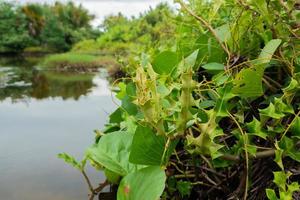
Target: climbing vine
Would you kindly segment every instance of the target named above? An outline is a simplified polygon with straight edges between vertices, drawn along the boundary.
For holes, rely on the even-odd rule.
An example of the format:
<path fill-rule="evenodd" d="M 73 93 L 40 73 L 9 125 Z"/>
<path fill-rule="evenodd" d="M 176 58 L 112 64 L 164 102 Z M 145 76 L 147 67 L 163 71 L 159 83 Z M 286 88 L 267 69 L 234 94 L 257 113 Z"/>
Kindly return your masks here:
<path fill-rule="evenodd" d="M 116 197 L 122 199 L 138 200 L 143 199 L 258 199 L 283 200 L 299 198 L 300 162 L 300 55 L 299 3 L 294 0 L 283 1 L 279 0 L 244 0 L 186 1 L 176 0 L 180 8 L 178 15 L 171 23 L 176 23 L 177 31 L 174 37 L 175 44 L 168 49 L 161 49 L 154 51 L 149 55 L 145 53 L 141 55 L 137 65 L 131 65 L 130 77 L 113 84 L 118 87 L 117 97 L 121 102 L 119 108 L 111 115 L 105 129 L 97 132 L 94 145 L 88 148 L 82 165 L 66 154 L 59 155 L 84 173 L 84 166 L 88 160 L 96 169 L 104 171 L 108 183 L 118 187 Z M 91 199 L 101 191 L 91 188 Z"/>

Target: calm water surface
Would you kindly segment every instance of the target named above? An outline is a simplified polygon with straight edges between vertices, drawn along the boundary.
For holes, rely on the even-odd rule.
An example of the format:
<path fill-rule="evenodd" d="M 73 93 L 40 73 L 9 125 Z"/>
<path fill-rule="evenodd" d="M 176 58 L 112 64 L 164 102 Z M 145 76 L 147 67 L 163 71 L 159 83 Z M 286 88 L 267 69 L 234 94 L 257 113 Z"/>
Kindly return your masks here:
<path fill-rule="evenodd" d="M 68 152 L 77 158 L 81 158 L 86 147 L 92 145 L 94 136 L 93 130 L 102 128 L 106 122 L 108 114 L 113 111 L 116 107 L 112 100 L 108 84 L 102 73 L 90 74 L 72 74 L 38 70 L 35 66 L 38 60 L 31 58 L 31 60 L 9 59 L 0 58 L 0 200 L 80 200 L 87 199 L 87 188 L 81 174 L 55 156 L 61 152 Z M 89 168 L 88 172 L 93 178 L 94 184 L 103 181 L 102 175 Z"/>

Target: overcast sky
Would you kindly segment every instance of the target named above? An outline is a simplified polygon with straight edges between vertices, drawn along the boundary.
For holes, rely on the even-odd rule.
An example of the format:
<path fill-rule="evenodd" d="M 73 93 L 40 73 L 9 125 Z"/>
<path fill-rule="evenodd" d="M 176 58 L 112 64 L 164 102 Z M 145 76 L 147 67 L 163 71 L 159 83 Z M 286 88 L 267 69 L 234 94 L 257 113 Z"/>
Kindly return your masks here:
<path fill-rule="evenodd" d="M 158 3 L 163 2 L 168 2 L 172 4 L 173 0 L 73 0 L 74 2 L 79 3 L 80 3 L 86 8 L 93 14 L 97 17 L 93 23 L 94 27 L 95 26 L 99 25 L 104 18 L 106 16 L 112 14 L 116 14 L 120 12 L 129 17 L 135 15 L 133 16 L 137 16 L 140 12 L 143 12 L 147 10 L 151 5 L 151 7 L 155 7 Z M 32 2 L 41 3 L 47 2 L 48 3 L 52 3 L 56 1 L 54 0 L 9 0 L 7 1 L 12 1 L 20 3 Z M 63 2 L 68 0 L 61 0 Z"/>

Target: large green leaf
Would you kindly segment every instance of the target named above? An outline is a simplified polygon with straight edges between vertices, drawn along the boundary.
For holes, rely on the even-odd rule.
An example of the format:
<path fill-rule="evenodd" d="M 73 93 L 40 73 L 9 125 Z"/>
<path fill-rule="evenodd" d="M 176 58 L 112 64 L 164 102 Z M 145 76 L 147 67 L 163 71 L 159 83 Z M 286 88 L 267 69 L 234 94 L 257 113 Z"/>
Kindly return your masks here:
<path fill-rule="evenodd" d="M 198 40 L 196 41 L 195 48 L 197 48 L 199 49 L 198 60 L 209 63 L 212 62 L 222 63 L 226 61 L 226 55 L 224 51 L 221 47 L 217 40 L 208 32 L 208 33 L 200 35 Z"/>
<path fill-rule="evenodd" d="M 119 123 L 123 120 L 122 116 L 123 112 L 121 109 L 122 108 L 119 108 L 115 110 L 109 117 L 109 123 Z"/>
<path fill-rule="evenodd" d="M 124 176 L 131 172 L 135 171 L 137 168 L 137 166 L 129 162 L 129 157 L 133 135 L 128 133 L 124 131 L 118 131 L 116 132 L 110 133 L 106 135 L 102 136 L 98 143 L 93 146 L 87 150 L 87 156 L 89 157 L 111 171 L 122 176 Z"/>
<path fill-rule="evenodd" d="M 281 39 L 274 39 L 270 41 L 269 41 L 263 49 L 258 58 L 254 63 L 256 64 L 254 65 L 264 64 L 268 64 L 271 60 L 273 56 L 273 55 L 281 43 Z"/>
<path fill-rule="evenodd" d="M 117 198 L 119 200 L 158 200 L 162 194 L 165 187 L 166 176 L 164 170 L 163 170 L 159 167 L 151 166 L 153 167 L 149 167 L 141 169 L 135 172 L 129 174 L 122 179 L 118 189 Z"/>
<path fill-rule="evenodd" d="M 207 71 L 212 72 L 224 71 L 225 67 L 223 64 L 217 63 L 208 63 L 204 65 L 201 67 L 207 70 Z"/>
<path fill-rule="evenodd" d="M 153 70 L 157 73 L 163 75 L 161 74 L 165 74 L 166 75 L 171 73 L 175 67 L 178 62 L 177 54 L 173 52 L 169 51 L 164 51 L 156 56 L 153 62 Z"/>
<path fill-rule="evenodd" d="M 159 135 L 159 136 L 154 133 L 151 128 L 148 127 L 138 126 L 135 133 L 132 144 L 132 147 L 130 155 L 129 160 L 131 163 L 144 165 L 157 165 L 157 166 L 165 164 L 166 159 L 167 160 L 174 149 L 177 143 L 178 142 L 172 141 L 174 142 L 170 142 L 169 146 L 166 146 L 167 142 L 167 138 L 163 136 Z"/>
<path fill-rule="evenodd" d="M 300 137 L 300 118 L 298 115 L 293 121 L 292 125 L 291 126 L 291 131 L 293 134 L 294 135 Z"/>
<path fill-rule="evenodd" d="M 133 115 L 137 114 L 138 110 L 137 106 L 132 102 L 132 98 L 126 94 L 122 100 L 122 107 L 128 114 Z"/>
<path fill-rule="evenodd" d="M 260 65 L 259 67 L 253 68 L 242 69 L 237 75 L 234 80 L 234 86 L 232 92 L 241 96 L 242 97 L 246 98 L 251 97 L 255 97 L 259 96 L 263 94 L 262 82 L 262 78 L 264 70 Z"/>
<path fill-rule="evenodd" d="M 244 98 L 261 96 L 263 93 L 262 83 L 262 79 L 264 74 L 264 71 L 268 63 L 271 61 L 272 57 L 276 50 L 279 46 L 282 40 L 278 39 L 274 39 L 269 42 L 262 50 L 261 54 L 259 55 L 258 59 L 253 61 L 252 64 L 251 68 L 243 69 L 238 73 L 234 81 L 234 84 L 233 93 L 237 94 Z"/>

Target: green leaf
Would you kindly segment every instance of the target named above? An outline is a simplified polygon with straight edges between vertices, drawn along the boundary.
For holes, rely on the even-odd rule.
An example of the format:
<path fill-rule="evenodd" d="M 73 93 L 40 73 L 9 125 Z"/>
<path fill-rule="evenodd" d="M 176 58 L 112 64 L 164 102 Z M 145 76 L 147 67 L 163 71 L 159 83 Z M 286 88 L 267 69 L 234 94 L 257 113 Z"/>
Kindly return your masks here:
<path fill-rule="evenodd" d="M 169 146 L 167 148 L 166 146 L 167 142 L 167 138 L 163 136 L 159 135 L 159 136 L 154 133 L 151 128 L 148 127 L 138 126 L 135 133 L 132 144 L 132 147 L 129 159 L 130 162 L 135 164 L 148 165 L 158 165 L 156 166 L 164 165 L 173 151 L 177 143 L 176 141 L 171 142 Z"/>
<path fill-rule="evenodd" d="M 82 170 L 82 166 L 78 161 L 77 162 L 75 158 L 65 153 L 60 153 L 59 155 L 58 153 L 58 158 L 63 159 L 65 162 L 69 164 L 75 168 L 79 170 Z"/>
<path fill-rule="evenodd" d="M 291 129 L 290 129 L 294 136 L 296 136 L 300 137 L 300 117 L 298 116 L 297 115 L 295 119 L 294 119 L 292 124 L 291 125 Z"/>
<path fill-rule="evenodd" d="M 279 144 L 279 145 L 282 150 L 284 150 L 284 154 L 288 156 L 294 160 L 298 162 L 300 162 L 300 153 L 298 149 L 297 147 L 296 149 L 296 144 L 298 140 L 296 139 L 292 140 L 294 139 L 289 138 L 286 136 L 284 136 L 281 140 Z"/>
<path fill-rule="evenodd" d="M 220 96 L 217 101 L 216 104 L 215 109 L 217 116 L 221 117 L 225 117 L 228 116 L 228 112 L 230 111 L 230 106 L 228 101 L 236 96 L 236 95 L 231 92 L 232 88 L 231 86 L 227 85 L 223 88 L 218 88 L 217 91 Z"/>
<path fill-rule="evenodd" d="M 278 199 L 274 190 L 272 189 L 266 189 L 266 194 L 269 200 L 278 200 Z"/>
<path fill-rule="evenodd" d="M 292 78 L 288 86 L 282 89 L 285 94 L 286 95 L 288 96 L 298 91 L 299 89 L 300 91 L 300 89 L 298 81 Z"/>
<path fill-rule="evenodd" d="M 259 109 L 260 115 L 270 117 L 276 119 L 280 119 L 284 117 L 286 115 L 282 113 L 277 111 L 273 103 L 270 103 L 268 107 L 264 109 Z"/>
<path fill-rule="evenodd" d="M 126 87 L 126 91 L 127 95 L 131 97 L 135 97 L 136 95 L 136 85 L 132 82 L 131 82 L 127 84 Z"/>
<path fill-rule="evenodd" d="M 263 93 L 262 82 L 262 78 L 264 70 L 261 66 L 260 67 L 243 69 L 238 73 L 233 82 L 234 83 L 234 87 L 232 91 L 235 94 L 239 95 L 244 98 L 261 96 Z"/>
<path fill-rule="evenodd" d="M 199 50 L 195 50 L 194 52 L 187 57 L 182 60 L 179 64 L 178 69 L 179 67 L 179 72 L 181 73 L 185 72 L 190 69 L 192 69 L 195 65 L 196 63 Z"/>
<path fill-rule="evenodd" d="M 109 117 L 109 123 L 118 123 L 122 122 L 123 118 L 122 119 L 123 110 L 122 112 L 121 108 L 119 108 L 115 110 Z"/>
<path fill-rule="evenodd" d="M 158 200 L 162 194 L 165 187 L 166 176 L 164 171 L 160 167 L 156 167 L 152 166 L 153 167 L 149 167 L 141 169 L 135 172 L 129 174 L 122 179 L 118 189 L 117 195 L 117 199 L 120 200 Z"/>
<path fill-rule="evenodd" d="M 203 100 L 205 101 L 200 101 L 199 104 L 199 108 L 205 109 L 211 107 L 215 106 L 216 104 L 216 102 L 211 100 Z"/>
<path fill-rule="evenodd" d="M 130 115 L 134 115 L 137 114 L 138 110 L 137 106 L 132 102 L 132 98 L 127 95 L 125 95 L 122 100 L 122 105 L 121 105 L 124 110 Z"/>
<path fill-rule="evenodd" d="M 205 34 L 200 35 L 196 42 L 195 47 L 199 49 L 198 60 L 209 63 L 212 62 L 222 63 L 226 61 L 226 55 L 224 51 L 218 42 L 211 33 L 208 32 Z"/>
<path fill-rule="evenodd" d="M 200 136 L 194 137 L 194 136 L 190 134 L 186 136 L 187 140 L 187 150 L 191 153 L 197 153 L 207 155 L 211 155 L 212 159 L 216 159 L 222 155 L 219 151 L 223 146 L 217 143 L 215 143 L 214 139 L 224 134 L 221 128 L 219 128 L 217 123 L 216 122 L 216 113 L 214 110 L 210 110 L 206 112 L 209 120 L 205 123 L 199 123 L 198 127 L 201 132 Z"/>
<path fill-rule="evenodd" d="M 248 131 L 251 135 L 254 135 L 262 138 L 265 139 L 267 138 L 267 132 L 263 130 L 262 131 L 262 126 L 260 121 L 259 121 L 255 118 L 249 123 L 247 123 L 247 127 Z"/>
<path fill-rule="evenodd" d="M 104 168 L 104 172 L 105 176 L 110 183 L 114 184 L 118 184 L 121 178 L 120 175 L 115 173 L 116 172 L 110 171 L 110 170 L 106 168 L 105 170 Z"/>
<path fill-rule="evenodd" d="M 208 71 L 224 71 L 225 66 L 223 64 L 217 63 L 208 63 L 202 66 L 202 68 L 206 69 Z"/>
<path fill-rule="evenodd" d="M 118 84 L 119 90 L 116 96 L 119 100 L 122 100 L 126 94 L 126 84 L 122 82 L 121 82 Z"/>
<path fill-rule="evenodd" d="M 262 81 L 264 71 L 268 63 L 270 62 L 273 55 L 276 50 L 279 46 L 282 40 L 278 39 L 274 39 L 276 40 L 271 40 L 262 50 L 262 51 L 257 60 L 252 61 L 253 66 L 251 68 L 243 69 L 238 73 L 234 80 L 234 84 L 233 93 L 237 94 L 244 98 L 261 96 L 263 94 Z"/>
<path fill-rule="evenodd" d="M 220 86 L 227 82 L 230 77 L 229 75 L 225 74 L 222 72 L 219 73 L 214 75 L 212 78 L 213 83 L 217 86 Z"/>
<path fill-rule="evenodd" d="M 190 196 L 191 191 L 192 187 L 191 183 L 187 181 L 178 181 L 177 184 L 177 188 L 182 197 L 188 196 L 186 197 Z"/>
<path fill-rule="evenodd" d="M 285 113 L 294 114 L 294 110 L 292 106 L 293 105 L 288 104 L 290 105 L 285 104 L 282 100 L 281 98 L 276 98 L 275 96 L 274 101 L 274 105 L 276 109 L 279 113 Z"/>
<path fill-rule="evenodd" d="M 264 64 L 268 64 L 271 60 L 273 56 L 273 55 L 277 49 L 280 45 L 282 41 L 281 39 L 272 39 L 274 40 L 269 41 L 266 45 L 262 50 L 262 51 L 259 56 L 257 61 L 255 61 L 256 66 L 257 65 Z"/>
<path fill-rule="evenodd" d="M 284 169 L 284 168 L 282 160 L 283 152 L 285 152 L 281 149 L 280 148 L 278 143 L 276 140 L 275 147 L 276 147 L 275 154 L 275 158 L 274 160 L 283 171 Z"/>
<path fill-rule="evenodd" d="M 131 172 L 135 171 L 137 168 L 137 166 L 130 163 L 129 161 L 129 157 L 133 135 L 128 133 L 124 131 L 119 131 L 110 133 L 101 137 L 98 143 L 93 146 L 87 150 L 87 156 L 109 170 L 121 176 L 124 176 Z"/>
<path fill-rule="evenodd" d="M 288 185 L 288 192 L 290 195 L 291 197 L 293 194 L 293 193 L 300 190 L 300 187 L 298 182 L 294 182 Z"/>
<path fill-rule="evenodd" d="M 290 175 L 285 173 L 284 171 L 276 171 L 278 172 L 273 172 L 274 176 L 274 178 L 273 182 L 283 191 L 287 190 L 286 189 L 286 182 L 288 178 Z"/>
<path fill-rule="evenodd" d="M 219 39 L 223 42 L 227 43 L 228 41 L 231 37 L 230 25 L 229 24 L 225 24 L 221 26 L 220 26 L 215 29 L 215 31 Z"/>
<path fill-rule="evenodd" d="M 173 52 L 169 51 L 164 51 L 156 56 L 153 62 L 153 70 L 157 73 L 161 75 L 167 75 L 171 73 L 176 66 L 176 65 L 178 62 L 177 54 Z"/>

